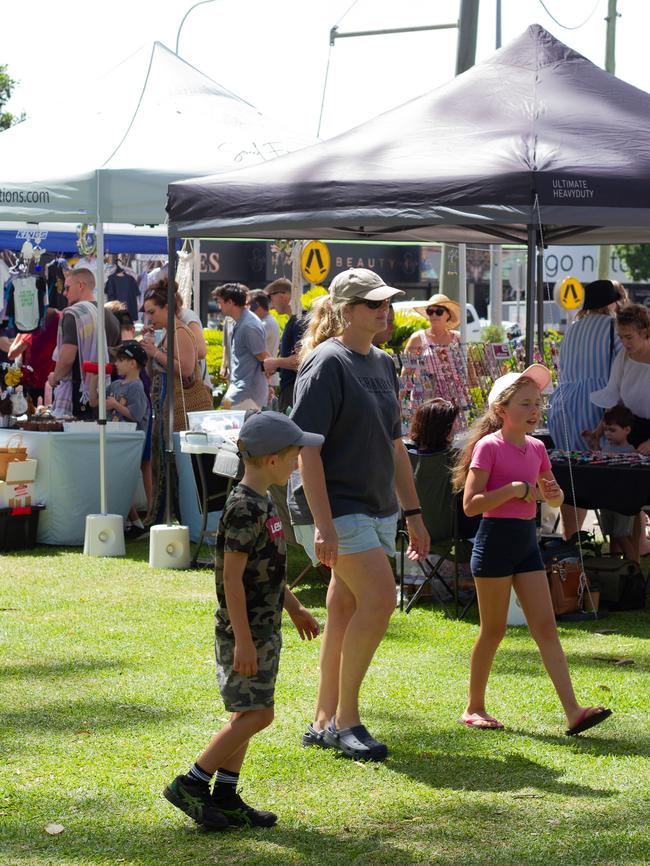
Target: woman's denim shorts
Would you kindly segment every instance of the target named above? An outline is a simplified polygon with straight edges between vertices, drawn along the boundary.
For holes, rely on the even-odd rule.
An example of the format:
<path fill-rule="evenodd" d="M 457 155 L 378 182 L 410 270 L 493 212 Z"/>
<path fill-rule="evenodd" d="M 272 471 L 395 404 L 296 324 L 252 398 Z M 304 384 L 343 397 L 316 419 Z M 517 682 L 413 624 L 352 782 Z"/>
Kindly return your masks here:
<path fill-rule="evenodd" d="M 398 516 L 397 512 L 391 516 L 378 518 L 362 514 L 344 515 L 333 520 L 338 538 L 338 551 L 339 555 L 353 554 L 380 547 L 384 550 L 389 557 L 395 556 L 395 551 Z M 314 525 L 293 525 L 296 540 L 304 549 L 315 567 L 319 561 L 315 553 L 314 542 Z"/>
<path fill-rule="evenodd" d="M 471 561 L 472 574 L 476 577 L 502 577 L 522 573 L 545 570 L 537 539 L 535 519 L 528 520 L 513 518 L 485 518 L 481 520 L 477 534 L 473 542 Z"/>

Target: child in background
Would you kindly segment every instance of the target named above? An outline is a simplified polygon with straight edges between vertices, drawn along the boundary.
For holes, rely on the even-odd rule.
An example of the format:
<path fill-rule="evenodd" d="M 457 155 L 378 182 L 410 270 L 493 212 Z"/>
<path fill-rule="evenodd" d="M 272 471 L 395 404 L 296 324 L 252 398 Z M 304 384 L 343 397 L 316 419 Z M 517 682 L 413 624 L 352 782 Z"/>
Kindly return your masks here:
<path fill-rule="evenodd" d="M 416 454 L 430 454 L 449 450 L 453 436 L 453 429 L 460 410 L 450 402 L 441 398 L 436 398 L 422 404 L 417 410 L 411 423 L 410 436 L 416 447 Z"/>
<path fill-rule="evenodd" d="M 637 515 L 628 516 L 608 509 L 600 509 L 601 526 L 604 533 L 610 536 L 610 552 L 622 552 L 627 559 L 640 563 L 639 532 L 636 527 L 640 519 Z M 635 451 L 634 446 L 628 442 L 628 437 L 631 433 L 634 422 L 634 414 L 621 403 L 609 409 L 605 410 L 603 417 L 603 441 L 601 441 L 601 450 L 606 453 L 629 453 Z"/>
<path fill-rule="evenodd" d="M 149 407 L 149 419 L 141 462 L 141 470 L 148 512 L 151 506 L 153 484 L 151 459 L 152 443 L 151 380 L 146 365 L 140 369 L 140 378 L 143 384 Z M 122 342 L 132 341 L 136 340 L 136 327 L 125 303 L 118 301 L 113 301 L 106 304 L 106 308 L 111 310 L 120 325 Z M 132 537 L 137 537 L 144 532 L 144 525 L 135 511 L 134 522 L 127 526 L 127 533 Z"/>
<path fill-rule="evenodd" d="M 107 387 L 106 410 L 113 413 L 113 420 L 135 422 L 138 429 L 146 433 L 149 417 L 149 405 L 140 376 L 140 369 L 146 365 L 148 359 L 145 350 L 135 341 L 128 341 L 120 344 L 115 351 L 115 366 L 120 377 Z"/>
<path fill-rule="evenodd" d="M 445 581 L 454 577 L 454 565 L 448 558 L 448 541 L 456 532 L 459 539 L 471 538 L 475 534 L 477 521 L 467 518 L 460 507 L 460 498 L 454 497 L 452 486 L 452 468 L 454 461 L 454 452 L 450 449 L 459 408 L 446 399 L 436 398 L 421 404 L 411 422 L 410 437 L 416 447 L 408 449 L 414 473 L 415 486 L 423 511 L 424 523 L 431 535 L 431 552 L 427 558 L 428 563 L 436 566 L 442 554 L 447 561 L 440 565 L 439 574 Z M 461 541 L 457 548 L 459 578 L 474 588 L 469 568 L 467 542 Z M 405 565 L 409 583 L 420 584 L 424 578 L 422 570 L 417 563 L 410 563 L 406 560 Z M 437 593 L 441 596 L 449 591 L 448 585 L 438 585 Z M 436 550 L 436 544 L 441 544 L 441 551 Z"/>
<path fill-rule="evenodd" d="M 318 623 L 286 586 L 286 545 L 282 524 L 267 490 L 271 484 L 286 484 L 290 474 L 296 469 L 298 453 L 303 446 L 320 446 L 324 436 L 304 432 L 289 418 L 276 412 L 268 411 L 250 416 L 241 427 L 238 445 L 245 467 L 244 476 L 228 497 L 220 521 L 216 544 L 216 588 L 219 607 L 216 612 L 215 643 L 217 675 L 226 710 L 231 713 L 231 718 L 213 738 L 187 774 L 177 776 L 163 791 L 166 799 L 208 830 L 223 830 L 230 826 L 272 826 L 278 818 L 274 813 L 255 809 L 245 803 L 237 791 L 239 775 L 250 739 L 272 722 L 274 714 L 274 692 L 282 641 L 281 628 L 282 607 L 287 610 L 302 639 L 311 639 L 320 633 Z M 209 786 L 216 772 L 212 793 Z"/>
<path fill-rule="evenodd" d="M 114 351 L 115 358 L 114 365 L 120 378 L 111 382 L 107 389 L 106 408 L 110 419 L 116 421 L 131 421 L 136 423 L 137 429 L 145 432 L 145 441 L 141 463 L 141 469 L 146 492 L 147 480 L 145 471 L 147 459 L 150 468 L 150 447 L 151 404 L 142 382 L 141 373 L 148 361 L 146 353 L 136 340 L 122 342 Z M 145 529 L 135 507 L 132 505 L 125 531 L 125 539 L 132 540 L 143 534 Z"/>
<path fill-rule="evenodd" d="M 485 691 L 495 654 L 505 633 L 511 588 L 515 590 L 533 638 L 565 711 L 568 735 L 578 734 L 604 721 L 612 712 L 604 707 L 580 706 L 576 699 L 564 652 L 559 641 L 547 578 L 536 536 L 536 493 L 538 485 L 543 499 L 555 508 L 563 502 L 563 494 L 553 476 L 549 459 L 543 444 L 531 435 L 541 419 L 542 391 L 551 383 L 550 371 L 536 363 L 521 373 L 509 373 L 496 380 L 488 398 L 488 410 L 476 423 L 455 472 L 456 490 L 464 488 L 463 505 L 467 515 L 483 515 L 474 543 L 471 565 L 476 587 L 480 617 L 480 630 L 472 652 L 468 704 L 459 722 L 479 730 L 502 729 L 503 725 L 486 712 Z"/>

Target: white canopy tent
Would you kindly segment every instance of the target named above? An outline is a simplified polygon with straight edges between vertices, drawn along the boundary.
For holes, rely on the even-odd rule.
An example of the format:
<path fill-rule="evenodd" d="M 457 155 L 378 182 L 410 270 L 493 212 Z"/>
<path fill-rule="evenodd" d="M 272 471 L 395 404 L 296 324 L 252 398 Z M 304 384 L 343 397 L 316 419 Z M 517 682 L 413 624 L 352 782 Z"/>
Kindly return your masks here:
<path fill-rule="evenodd" d="M 104 222 L 141 225 L 159 225 L 165 222 L 165 205 L 168 183 L 200 175 L 224 172 L 271 159 L 312 142 L 286 133 L 283 125 L 266 119 L 251 105 L 210 79 L 157 41 L 151 49 L 142 49 L 100 80 L 88 111 L 65 118 L 58 113 L 42 119 L 29 119 L 0 134 L 0 221 L 91 223 L 97 226 L 97 260 L 104 261 Z M 101 513 L 106 513 L 105 447 L 105 387 L 102 375 L 99 379 Z M 97 299 L 100 310 L 104 303 L 104 269 L 97 268 Z M 106 362 L 105 340 L 98 340 L 100 371 Z M 172 353 L 168 375 L 174 373 Z M 170 306 L 170 328 L 173 323 L 173 310 Z"/>

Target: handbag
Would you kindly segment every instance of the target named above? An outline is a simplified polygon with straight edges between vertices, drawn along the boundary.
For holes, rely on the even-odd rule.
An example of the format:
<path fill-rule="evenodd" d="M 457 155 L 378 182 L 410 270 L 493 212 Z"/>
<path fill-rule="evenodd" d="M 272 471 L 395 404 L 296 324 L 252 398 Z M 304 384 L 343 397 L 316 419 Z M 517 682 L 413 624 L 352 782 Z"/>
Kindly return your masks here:
<path fill-rule="evenodd" d="M 27 449 L 23 444 L 23 438 L 21 434 L 15 434 L 10 437 L 5 446 L 0 446 L 0 480 L 6 480 L 7 469 L 9 462 L 24 462 L 27 458 Z M 14 440 L 18 440 L 18 445 L 11 444 Z"/>
<path fill-rule="evenodd" d="M 179 432 L 187 429 L 187 413 L 197 411 L 207 411 L 214 408 L 214 403 L 211 391 L 203 381 L 197 358 L 193 375 L 190 383 L 184 384 L 179 369 L 179 383 L 175 384 L 173 396 L 173 428 L 174 432 Z M 167 431 L 168 419 L 168 408 L 169 402 L 167 397 L 165 401 L 163 416 L 164 420 L 164 430 Z M 196 341 L 190 329 L 185 328 L 193 341 L 196 351 Z"/>
<path fill-rule="evenodd" d="M 630 560 L 614 555 L 609 556 L 589 557 L 585 559 L 585 570 L 591 583 L 598 587 L 603 606 L 613 611 L 634 610 L 645 608 L 646 582 L 637 564 Z"/>
<path fill-rule="evenodd" d="M 578 612 L 580 608 L 582 595 L 580 585 L 581 566 L 579 562 L 562 561 L 555 559 L 547 567 L 547 575 L 554 612 L 556 616 Z"/>

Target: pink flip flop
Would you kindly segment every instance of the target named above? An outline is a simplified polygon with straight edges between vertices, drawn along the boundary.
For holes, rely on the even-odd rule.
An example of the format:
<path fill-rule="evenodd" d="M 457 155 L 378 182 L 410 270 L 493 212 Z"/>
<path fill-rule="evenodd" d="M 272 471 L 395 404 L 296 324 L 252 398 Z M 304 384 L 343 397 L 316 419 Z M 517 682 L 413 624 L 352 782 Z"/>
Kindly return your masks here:
<path fill-rule="evenodd" d="M 587 715 L 589 711 L 594 707 L 587 707 L 580 715 L 575 725 L 565 731 L 566 736 L 574 736 L 583 732 L 599 724 L 612 715 L 612 711 L 603 707 L 597 707 L 597 712 Z"/>
<path fill-rule="evenodd" d="M 484 718 L 465 719 L 461 717 L 458 721 L 459 723 L 477 730 L 504 730 L 504 725 L 492 717 L 488 717 Z"/>

